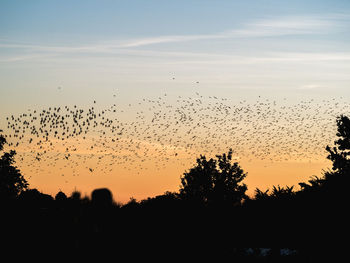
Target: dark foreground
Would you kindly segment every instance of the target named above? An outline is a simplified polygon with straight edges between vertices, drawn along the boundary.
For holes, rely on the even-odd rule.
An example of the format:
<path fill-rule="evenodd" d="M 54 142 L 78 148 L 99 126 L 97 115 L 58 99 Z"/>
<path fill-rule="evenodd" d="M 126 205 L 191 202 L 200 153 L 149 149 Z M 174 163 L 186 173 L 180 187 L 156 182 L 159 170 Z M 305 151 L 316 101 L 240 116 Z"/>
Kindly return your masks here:
<path fill-rule="evenodd" d="M 82 198 L 78 192 L 74 193 L 69 197 L 60 191 L 54 198 L 35 189 L 28 189 L 28 184 L 17 168 L 13 166 L 15 152 L 4 153 L 0 159 L 0 200 L 1 250 L 3 258 L 8 255 L 10 259 L 17 259 L 19 255 L 37 255 L 50 254 L 44 261 L 51 261 L 62 255 L 70 255 L 87 256 L 91 254 L 110 255 L 114 261 L 129 261 L 136 259 L 152 262 L 156 260 L 200 261 L 265 262 L 350 262 L 347 246 L 349 237 L 350 165 L 350 118 L 342 116 L 337 119 L 338 129 L 336 147 L 331 148 L 327 146 L 328 157 L 333 163 L 332 170 L 325 171 L 322 177 L 313 177 L 306 183 L 299 183 L 300 190 L 296 191 L 293 187 L 273 187 L 271 191 L 262 191 L 257 188 L 254 198 L 248 198 L 245 194 L 247 187 L 242 181 L 246 175 L 237 163 L 231 163 L 232 149 L 228 154 L 216 155 L 217 159 L 206 159 L 205 155 L 197 159 L 197 165 L 184 174 L 181 180 L 182 187 L 178 193 L 167 192 L 162 195 L 140 201 L 132 200 L 124 205 L 115 204 L 110 191 L 106 189 L 96 189 L 89 198 Z M 0 134 L 0 150 L 6 141 Z"/>
<path fill-rule="evenodd" d="M 160 257 L 167 261 L 174 258 L 193 259 L 222 258 L 244 262 L 319 262 L 325 260 L 335 262 L 348 257 L 348 251 L 344 248 L 348 238 L 347 231 L 349 227 L 348 202 L 334 202 L 347 195 L 342 194 L 326 200 L 320 196 L 295 196 L 291 198 L 264 201 L 250 200 L 239 206 L 202 206 L 178 199 L 172 194 L 167 194 L 139 202 L 130 202 L 123 206 L 114 204 L 108 196 L 108 190 L 104 189 L 101 196 L 93 196 L 92 200 L 84 199 L 74 195 L 69 198 L 56 196 L 56 199 L 33 190 L 25 197 L 2 204 L 2 233 L 2 239 L 6 241 L 2 251 L 17 251 L 42 254 L 43 252 L 79 254 L 86 255 L 90 253 L 112 253 L 122 257 L 134 258 L 145 257 L 155 258 Z"/>

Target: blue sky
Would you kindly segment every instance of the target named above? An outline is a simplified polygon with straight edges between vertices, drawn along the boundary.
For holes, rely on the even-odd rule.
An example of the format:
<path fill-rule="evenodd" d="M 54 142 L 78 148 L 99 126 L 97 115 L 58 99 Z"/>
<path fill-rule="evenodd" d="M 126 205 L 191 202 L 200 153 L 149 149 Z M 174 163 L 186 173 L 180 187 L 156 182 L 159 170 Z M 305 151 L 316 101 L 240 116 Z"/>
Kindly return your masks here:
<path fill-rule="evenodd" d="M 1 36 L 22 40 L 48 41 L 47 37 L 54 38 L 51 40 L 66 42 L 70 38 L 75 41 L 88 39 L 95 40 L 100 38 L 123 37 L 158 35 L 205 34 L 218 32 L 233 29 L 241 23 L 249 22 L 253 19 L 260 19 L 273 16 L 292 16 L 297 15 L 304 16 L 337 13 L 347 14 L 350 6 L 349 2 L 345 0 L 325 1 L 280 1 L 272 0 L 266 1 L 262 0 L 248 1 L 171 1 L 92 1 L 87 0 L 67 1 L 21 1 L 13 0 L 9 1 L 3 0 L 1 4 Z"/>
<path fill-rule="evenodd" d="M 96 97 L 107 102 L 114 89 L 118 89 L 123 100 L 130 102 L 138 96 L 155 95 L 164 91 L 177 94 L 199 91 L 207 94 L 224 92 L 228 96 L 238 95 L 247 97 L 256 92 L 271 96 L 297 94 L 301 96 L 313 96 L 348 95 L 350 63 L 350 2 L 345 0 L 313 1 L 107 1 L 4 1 L 0 1 L 0 78 L 1 104 L 3 108 L 11 109 L 19 104 L 27 106 L 68 101 L 85 103 Z M 61 94 L 57 94 L 57 86 L 63 87 Z M 176 82 L 169 81 L 176 76 Z M 199 80 L 201 85 L 195 85 Z"/>

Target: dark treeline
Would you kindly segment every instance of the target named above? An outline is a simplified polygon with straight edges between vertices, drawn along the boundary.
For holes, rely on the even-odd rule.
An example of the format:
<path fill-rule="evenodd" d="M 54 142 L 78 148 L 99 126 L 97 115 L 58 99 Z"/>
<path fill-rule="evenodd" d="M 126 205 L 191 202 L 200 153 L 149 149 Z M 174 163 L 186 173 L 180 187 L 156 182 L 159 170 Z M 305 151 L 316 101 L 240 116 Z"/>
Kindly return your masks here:
<path fill-rule="evenodd" d="M 36 251 L 85 252 L 106 250 L 129 257 L 166 254 L 165 260 L 178 256 L 185 258 L 186 254 L 198 259 L 225 257 L 240 262 L 319 262 L 324 259 L 335 260 L 347 256 L 348 252 L 343 248 L 347 241 L 347 234 L 349 223 L 348 211 L 350 167 L 350 118 L 341 115 L 337 120 L 338 132 L 334 147 L 327 146 L 328 157 L 333 164 L 332 169 L 326 171 L 319 177 L 313 177 L 307 182 L 300 182 L 298 191 L 292 186 L 275 186 L 265 191 L 256 188 L 253 198 L 246 195 L 247 187 L 243 182 L 247 175 L 237 162 L 232 161 L 232 150 L 209 160 L 204 156 L 199 157 L 195 166 L 182 176 L 179 192 L 172 192 L 138 201 L 132 199 L 126 204 L 115 203 L 111 193 L 107 188 L 93 190 L 91 197 L 82 197 L 78 191 L 68 196 L 62 192 L 53 197 L 30 188 L 28 183 L 14 164 L 15 151 L 3 153 L 0 160 L 0 197 L 2 229 L 7 235 L 3 235 L 9 248 L 18 248 Z M 0 152 L 7 141 L 0 135 Z"/>

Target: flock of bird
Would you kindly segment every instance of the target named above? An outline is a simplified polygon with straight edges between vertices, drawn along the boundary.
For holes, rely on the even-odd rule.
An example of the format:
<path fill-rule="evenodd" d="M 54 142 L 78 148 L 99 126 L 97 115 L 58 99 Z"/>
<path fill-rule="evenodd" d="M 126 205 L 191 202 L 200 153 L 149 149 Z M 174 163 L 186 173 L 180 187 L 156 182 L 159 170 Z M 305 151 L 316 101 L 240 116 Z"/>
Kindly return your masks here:
<path fill-rule="evenodd" d="M 44 109 L 30 109 L 25 113 L 6 117 L 7 128 L 3 129 L 9 146 L 18 152 L 17 163 L 19 167 L 27 167 L 33 175 L 42 171 L 70 170 L 70 176 L 79 176 L 82 172 L 93 175 L 112 174 L 123 169 L 142 174 L 143 170 L 150 169 L 164 171 L 170 163 L 187 168 L 201 154 L 210 157 L 226 152 L 232 147 L 235 160 L 251 162 L 258 161 L 271 162 L 294 161 L 313 161 L 326 158 L 325 146 L 334 142 L 336 131 L 336 117 L 350 112 L 350 103 L 333 99 L 316 101 L 312 99 L 293 104 L 287 100 L 279 101 L 259 97 L 252 103 L 245 100 L 234 102 L 214 96 L 203 96 L 197 92 L 191 97 L 176 96 L 176 98 L 165 94 L 153 99 L 143 99 L 132 105 L 123 106 L 115 104 L 103 108 L 95 100 L 90 107 L 66 106 L 49 107 Z M 62 176 L 67 176 L 62 171 Z"/>

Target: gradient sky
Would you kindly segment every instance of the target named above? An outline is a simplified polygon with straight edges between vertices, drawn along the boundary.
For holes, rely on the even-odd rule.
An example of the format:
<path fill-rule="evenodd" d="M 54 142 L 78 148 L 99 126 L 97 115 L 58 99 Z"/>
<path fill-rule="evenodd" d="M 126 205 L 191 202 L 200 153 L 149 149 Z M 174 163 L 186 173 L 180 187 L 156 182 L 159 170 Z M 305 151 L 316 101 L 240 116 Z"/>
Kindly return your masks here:
<path fill-rule="evenodd" d="M 186 96 L 199 92 L 205 95 L 218 95 L 230 99 L 242 99 L 253 102 L 258 94 L 278 101 L 287 96 L 291 103 L 306 99 L 341 98 L 350 102 L 350 1 L 345 0 L 247 1 L 104 1 L 79 0 L 75 1 L 33 1 L 1 0 L 0 5 L 0 111 L 4 117 L 33 107 L 38 108 L 53 105 L 88 105 L 95 99 L 103 106 L 112 103 L 112 94 L 117 93 L 121 105 L 135 102 L 145 97 L 156 97 L 166 92 L 171 96 Z M 153 191 L 145 190 L 143 196 L 164 192 L 175 180 Z M 125 196 L 137 196 L 141 188 L 138 184 L 136 191 L 125 191 Z M 315 173 L 320 170 L 321 165 L 316 166 Z M 263 182 L 260 176 L 255 182 Z M 0 127 L 5 124 L 2 117 Z M 171 81 L 174 76 L 177 82 Z M 178 174 L 176 188 L 179 183 Z M 134 177 L 133 185 L 137 185 Z"/>

